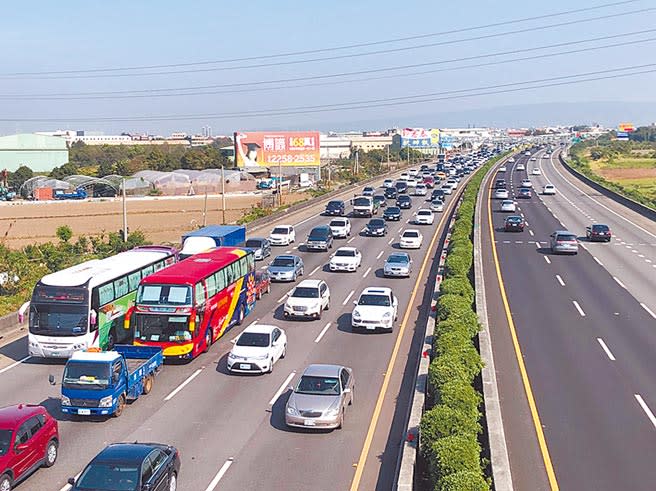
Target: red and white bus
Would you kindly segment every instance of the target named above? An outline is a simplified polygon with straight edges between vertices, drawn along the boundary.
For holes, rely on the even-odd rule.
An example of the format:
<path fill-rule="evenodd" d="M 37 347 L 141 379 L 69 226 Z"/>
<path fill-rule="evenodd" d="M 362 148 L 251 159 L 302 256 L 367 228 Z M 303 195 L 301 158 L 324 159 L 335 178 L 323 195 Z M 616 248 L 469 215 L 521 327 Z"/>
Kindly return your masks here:
<path fill-rule="evenodd" d="M 143 279 L 138 287 L 135 305 L 125 323 L 127 329 L 133 328 L 134 345 L 160 346 L 166 358 L 191 359 L 204 352 L 234 324 L 241 324 L 254 307 L 256 298 L 254 254 L 243 248 L 221 247 L 211 251 L 194 255 L 187 259 Z"/>

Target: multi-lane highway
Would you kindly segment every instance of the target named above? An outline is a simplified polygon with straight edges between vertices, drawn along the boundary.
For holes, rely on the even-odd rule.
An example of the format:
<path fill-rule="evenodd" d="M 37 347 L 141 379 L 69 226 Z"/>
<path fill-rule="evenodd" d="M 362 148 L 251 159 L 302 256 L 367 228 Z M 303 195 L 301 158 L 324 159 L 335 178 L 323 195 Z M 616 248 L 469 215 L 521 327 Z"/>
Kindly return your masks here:
<path fill-rule="evenodd" d="M 535 195 L 531 199 L 517 200 L 527 228 L 521 233 L 503 232 L 504 216 L 488 188 L 483 204 L 483 246 L 487 300 L 505 426 L 514 483 L 517 489 L 538 489 L 652 490 L 656 481 L 656 468 L 652 462 L 656 451 L 656 385 L 653 374 L 656 369 L 656 347 L 654 307 L 656 300 L 656 227 L 650 222 L 577 181 L 557 162 L 557 154 L 545 159 L 539 151 L 533 160 L 523 156 L 496 177 L 506 177 L 511 195 L 516 194 L 522 179 L 529 177 L 538 193 L 547 182 L 557 186 L 556 196 Z M 579 235 L 580 248 L 577 256 L 552 255 L 549 249 L 549 234 L 566 228 Z M 590 243 L 585 240 L 585 226 L 595 222 L 609 224 L 615 235 L 612 243 Z M 541 169 L 541 175 L 529 175 L 534 166 Z M 515 170 L 518 163 L 525 163 L 527 171 Z"/>
<path fill-rule="evenodd" d="M 430 245 L 435 250 L 442 217 L 449 213 L 453 199 L 432 226 L 420 226 L 425 237 L 422 249 L 410 251 L 415 267 L 408 279 L 385 279 L 381 273 L 386 256 L 397 249 L 400 235 L 417 209 L 428 204 L 423 197 L 415 197 L 412 210 L 404 210 L 401 222 L 389 222 L 389 234 L 375 239 L 359 234 L 367 220 L 354 218 L 351 238 L 335 240 L 335 247 L 343 245 L 355 246 L 363 252 L 362 267 L 355 273 L 329 273 L 327 266 L 330 254 L 306 252 L 301 242 L 313 226 L 329 222 L 315 207 L 294 220 L 298 240 L 294 246 L 274 248 L 272 257 L 256 265 L 262 269 L 276 254 L 295 253 L 304 257 L 306 278 L 325 279 L 331 290 L 331 307 L 319 321 L 283 321 L 282 305 L 293 284 L 274 284 L 271 293 L 259 301 L 246 323 L 275 324 L 286 329 L 288 340 L 287 356 L 276 364 L 272 374 L 259 376 L 229 375 L 225 364 L 231 341 L 242 329 L 234 328 L 205 354 L 189 364 L 166 366 L 156 380 L 153 391 L 128 407 L 121 417 L 102 421 L 74 421 L 60 413 L 59 388 L 48 385 L 49 373 L 60 379 L 64 364 L 27 358 L 25 337 L 0 347 L 0 406 L 23 402 L 43 404 L 60 421 L 61 447 L 58 463 L 51 469 L 41 470 L 18 487 L 23 490 L 65 490 L 67 477 L 75 476 L 106 443 L 121 441 L 158 441 L 175 445 L 181 452 L 180 490 L 243 489 L 304 489 L 325 490 L 348 489 L 357 474 L 361 489 L 390 489 L 393 472 L 380 473 L 381 464 L 393 469 L 396 458 L 387 447 L 394 410 L 403 402 L 396 401 L 425 283 L 423 264 L 430 266 Z M 292 431 L 284 426 L 284 407 L 290 387 L 309 363 L 335 363 L 352 367 L 355 376 L 354 405 L 347 411 L 344 429 L 329 432 Z M 352 302 L 364 287 L 376 285 L 391 286 L 399 300 L 399 319 L 392 334 L 353 334 L 350 325 Z M 389 386 L 387 396 L 378 400 L 387 374 Z M 392 373 L 386 374 L 393 354 L 399 358 Z M 267 234 L 269 229 L 262 229 L 253 235 Z"/>

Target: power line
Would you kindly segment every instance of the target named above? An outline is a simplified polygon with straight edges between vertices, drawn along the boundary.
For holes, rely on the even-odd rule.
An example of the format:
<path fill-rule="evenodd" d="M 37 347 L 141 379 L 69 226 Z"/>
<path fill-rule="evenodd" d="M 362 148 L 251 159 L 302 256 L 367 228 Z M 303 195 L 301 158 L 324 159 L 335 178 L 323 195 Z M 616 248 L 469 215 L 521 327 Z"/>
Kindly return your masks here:
<path fill-rule="evenodd" d="M 0 79 L 85 79 L 108 78 L 143 77 L 166 75 L 208 72 L 236 71 L 257 68 L 276 67 L 356 58 L 381 54 L 386 54 L 403 51 L 450 45 L 520 34 L 579 24 L 655 11 L 656 7 L 650 7 L 636 10 L 617 13 L 594 17 L 532 27 L 503 32 L 477 36 L 404 47 L 324 57 L 236 66 L 204 68 L 143 73 L 120 73 L 85 75 L 67 75 L 53 76 L 31 75 L 22 76 L 0 75 Z"/>
<path fill-rule="evenodd" d="M 363 109 L 421 103 L 480 96 L 558 86 L 569 85 L 594 81 L 622 78 L 656 72 L 656 63 L 652 63 L 569 75 L 471 88 L 371 100 L 365 101 L 341 103 L 252 111 L 243 111 L 230 113 L 121 117 L 83 118 L 0 118 L 1 122 L 58 122 L 62 121 L 75 122 L 126 122 L 179 121 L 203 119 L 222 119 L 238 117 L 260 117 L 314 113 L 333 111 Z M 629 70 L 631 73 L 616 73 Z M 577 78 L 581 80 L 567 80 Z"/>
<path fill-rule="evenodd" d="M 513 50 L 431 62 L 321 75 L 264 81 L 172 88 L 166 88 L 120 91 L 100 91 L 92 92 L 51 94 L 0 94 L 0 100 L 79 100 L 118 99 L 212 95 L 322 86 L 358 82 L 365 82 L 389 78 L 402 77 L 459 70 L 541 59 L 552 57 L 626 46 L 655 41 L 654 37 L 558 52 L 482 63 L 417 72 L 405 73 L 376 77 L 361 78 L 350 80 L 334 81 L 315 84 L 301 84 L 276 87 L 243 88 L 248 87 L 299 81 L 326 79 L 392 71 L 398 71 L 430 66 L 523 53 L 625 37 L 656 32 L 656 29 L 644 30 L 573 41 Z M 201 91 L 215 88 L 237 88 L 237 90 Z M 180 91 L 180 93 L 163 93 Z M 190 92 L 200 90 L 200 92 Z"/>
<path fill-rule="evenodd" d="M 0 74 L 2 76 L 47 75 L 56 75 L 80 73 L 90 73 L 120 71 L 129 71 L 196 66 L 215 64 L 222 64 L 239 62 L 313 54 L 375 46 L 461 33 L 533 21 L 586 12 L 635 3 L 639 0 L 625 0 L 616 2 L 552 13 L 475 26 L 423 34 L 362 43 L 358 43 L 308 50 L 295 51 L 219 60 L 209 60 L 196 62 L 120 67 L 81 69 L 58 71 L 21 72 Z"/>

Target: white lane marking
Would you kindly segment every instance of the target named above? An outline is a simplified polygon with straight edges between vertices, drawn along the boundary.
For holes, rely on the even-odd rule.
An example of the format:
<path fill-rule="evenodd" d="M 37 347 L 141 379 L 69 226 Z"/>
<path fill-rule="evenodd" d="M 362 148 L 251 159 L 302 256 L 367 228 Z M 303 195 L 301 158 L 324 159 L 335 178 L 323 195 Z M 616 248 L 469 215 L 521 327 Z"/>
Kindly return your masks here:
<path fill-rule="evenodd" d="M 363 275 L 363 279 L 364 277 L 365 279 L 370 272 L 372 268 L 370 266 Z"/>
<path fill-rule="evenodd" d="M 529 230 L 529 234 L 532 236 L 534 236 L 534 232 L 531 230 Z"/>
<path fill-rule="evenodd" d="M 330 327 L 331 325 L 330 321 L 322 330 L 314 341 L 315 343 L 319 343 L 323 337 Z"/>
<path fill-rule="evenodd" d="M 267 269 L 268 265 L 264 265 L 259 268 L 263 270 L 266 269 Z"/>
<path fill-rule="evenodd" d="M 639 258 L 643 258 L 646 257 L 642 254 L 639 254 L 638 256 Z"/>
<path fill-rule="evenodd" d="M 653 413 L 647 405 L 640 394 L 634 394 L 634 396 L 641 407 L 651 422 L 654 427 L 656 428 L 656 418 Z"/>
<path fill-rule="evenodd" d="M 17 361 L 6 367 L 0 370 L 0 374 L 1 374 L 17 366 L 30 359 L 31 357 L 32 356 L 27 356 L 22 359 Z"/>
<path fill-rule="evenodd" d="M 223 478 L 232 464 L 234 459 L 231 457 L 224 463 L 208 486 L 205 491 L 214 491 L 222 478 Z"/>
<path fill-rule="evenodd" d="M 353 295 L 354 295 L 355 291 L 353 289 L 348 295 L 346 298 L 342 303 L 342 305 L 346 305 Z"/>
<path fill-rule="evenodd" d="M 279 388 L 273 397 L 269 402 L 269 405 L 274 405 L 277 400 L 280 396 L 286 389 L 289 384 L 295 375 L 297 371 L 292 371 Z"/>
<path fill-rule="evenodd" d="M 656 319 L 656 313 L 653 312 L 648 306 L 643 303 L 640 303 L 641 307 L 646 311 L 654 318 Z"/>
<path fill-rule="evenodd" d="M 645 260 L 647 263 L 651 263 L 653 262 L 649 259 L 645 259 Z"/>
<path fill-rule="evenodd" d="M 622 281 L 617 278 L 618 277 L 613 276 L 614 281 L 621 287 L 625 289 L 626 289 L 626 287 L 622 282 Z"/>
<path fill-rule="evenodd" d="M 575 307 L 579 313 L 582 317 L 586 316 L 585 312 L 584 312 L 580 306 L 577 301 L 572 301 Z"/>
<path fill-rule="evenodd" d="M 256 325 L 259 320 L 259 318 L 250 323 L 247 327 L 248 328 L 252 326 Z"/>
<path fill-rule="evenodd" d="M 392 244 L 393 243 L 395 239 L 393 238 L 391 238 L 388 242 L 388 244 Z"/>
<path fill-rule="evenodd" d="M 555 276 L 560 285 L 564 287 L 565 286 L 565 282 L 562 279 L 560 275 L 557 275 Z"/>
<path fill-rule="evenodd" d="M 323 266 L 317 266 L 316 268 L 311 271 L 313 272 L 310 272 L 309 276 L 315 275 L 313 274 L 315 273 Z"/>
<path fill-rule="evenodd" d="M 546 264 L 551 264 L 551 262 L 549 258 L 550 257 L 544 256 L 543 256 L 545 260 L 548 263 Z"/>
<path fill-rule="evenodd" d="M 611 361 L 615 361 L 616 360 L 614 356 L 608 347 L 605 343 L 602 338 L 597 338 L 597 340 Z"/>
<path fill-rule="evenodd" d="M 299 246 L 295 246 L 294 245 L 293 250 L 297 250 Z"/>
<path fill-rule="evenodd" d="M 199 368 L 175 389 L 167 395 L 164 399 L 165 401 L 169 401 L 170 400 L 195 378 L 203 371 L 203 368 Z"/>
<path fill-rule="evenodd" d="M 347 242 L 347 244 L 353 242 L 351 241 L 355 240 L 356 237 L 354 237 L 350 238 Z"/>
<path fill-rule="evenodd" d="M 294 227 L 298 227 L 303 224 L 317 217 L 321 216 L 321 213 L 317 213 L 317 214 L 311 216 L 294 225 L 296 226 Z"/>
<path fill-rule="evenodd" d="M 377 255 L 376 259 L 380 259 L 384 252 L 385 251 L 379 251 L 381 252 Z"/>
<path fill-rule="evenodd" d="M 593 258 L 597 263 L 598 264 L 603 267 L 603 264 L 597 257 L 593 256 Z"/>
<path fill-rule="evenodd" d="M 540 248 L 541 246 L 540 242 L 538 241 L 536 241 L 535 244 L 536 244 L 536 248 Z"/>

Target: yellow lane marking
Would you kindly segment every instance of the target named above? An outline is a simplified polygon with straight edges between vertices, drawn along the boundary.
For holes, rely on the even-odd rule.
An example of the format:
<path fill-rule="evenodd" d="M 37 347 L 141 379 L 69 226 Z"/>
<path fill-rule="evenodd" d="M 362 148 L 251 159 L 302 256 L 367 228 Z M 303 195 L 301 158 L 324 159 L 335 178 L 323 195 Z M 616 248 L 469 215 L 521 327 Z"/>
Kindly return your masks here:
<path fill-rule="evenodd" d="M 488 222 L 493 256 L 498 282 L 505 311 L 522 380 L 542 456 L 550 485 L 551 491 L 558 491 L 559 489 L 546 441 L 530 382 L 519 343 L 506 292 L 501 272 L 495 241 L 495 235 L 492 220 L 491 201 L 487 195 L 488 207 Z"/>

